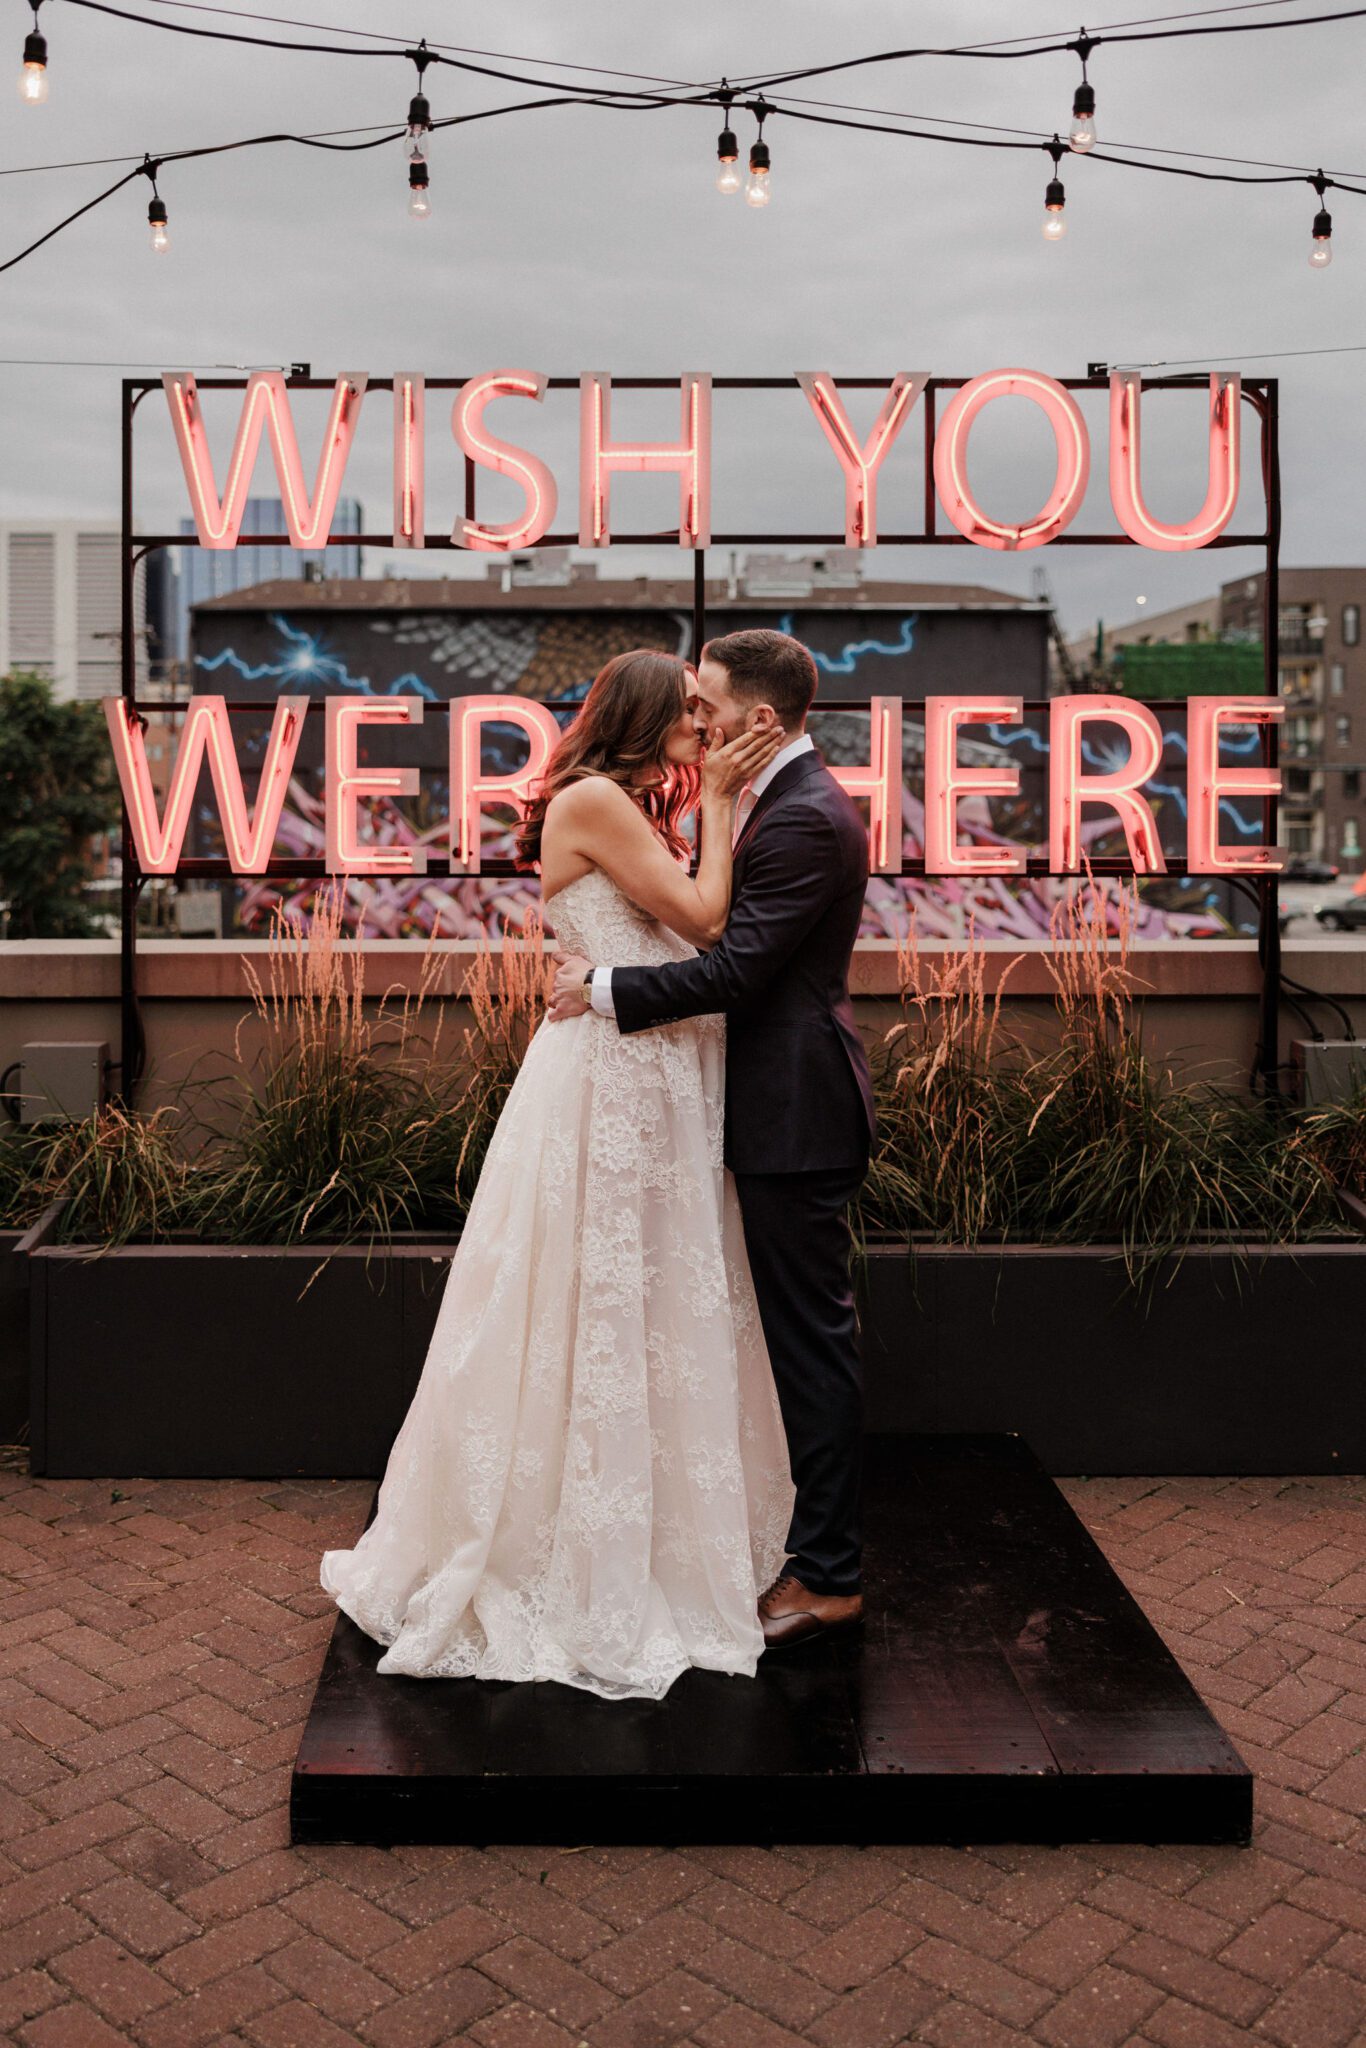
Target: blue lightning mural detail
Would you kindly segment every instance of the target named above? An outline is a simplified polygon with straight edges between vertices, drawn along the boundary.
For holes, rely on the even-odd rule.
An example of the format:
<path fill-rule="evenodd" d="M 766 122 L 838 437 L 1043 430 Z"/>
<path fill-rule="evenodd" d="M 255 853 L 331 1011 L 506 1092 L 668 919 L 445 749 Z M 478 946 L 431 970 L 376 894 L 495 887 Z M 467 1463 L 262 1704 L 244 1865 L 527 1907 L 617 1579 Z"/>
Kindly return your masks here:
<path fill-rule="evenodd" d="M 1047 743 L 1038 732 L 1025 725 L 988 725 L 987 731 L 994 742 L 1005 748 L 1022 744 L 1040 755 L 1048 754 Z M 1082 758 L 1092 767 L 1105 773 L 1121 767 L 1125 758 L 1117 749 L 1082 740 Z M 1219 810 L 1245 838 L 1257 837 L 1261 830 L 1260 822 L 1246 820 L 1231 798 L 1221 797 Z M 1175 803 L 1183 820 L 1187 815 L 1186 793 L 1177 786 L 1152 782 L 1146 786 L 1153 794 L 1170 797 Z M 1246 753 L 1256 750 L 1260 743 L 1258 732 L 1248 729 L 1246 738 L 1236 741 L 1229 737 L 1226 742 L 1231 753 Z M 1186 734 L 1173 730 L 1164 733 L 1165 742 L 1183 754 L 1187 752 Z"/>
<path fill-rule="evenodd" d="M 871 638 L 848 643 L 834 657 L 814 648 L 810 649 L 818 668 L 830 674 L 853 675 L 862 656 L 894 657 L 910 653 L 914 648 L 914 635 L 919 615 L 909 614 L 902 618 L 898 640 L 890 643 Z M 794 615 L 790 613 L 780 616 L 778 630 L 789 635 L 793 634 Z"/>
<path fill-rule="evenodd" d="M 210 674 L 225 666 L 247 681 L 269 680 L 278 684 L 282 692 L 290 689 L 330 687 L 371 694 L 370 678 L 354 676 L 341 658 L 327 651 L 321 638 L 293 626 L 283 615 L 271 614 L 270 621 L 290 650 L 283 662 L 253 664 L 244 660 L 231 648 L 212 656 L 196 655 L 196 667 Z M 380 694 L 416 693 L 433 702 L 444 701 L 435 689 L 411 671 L 392 680 Z"/>

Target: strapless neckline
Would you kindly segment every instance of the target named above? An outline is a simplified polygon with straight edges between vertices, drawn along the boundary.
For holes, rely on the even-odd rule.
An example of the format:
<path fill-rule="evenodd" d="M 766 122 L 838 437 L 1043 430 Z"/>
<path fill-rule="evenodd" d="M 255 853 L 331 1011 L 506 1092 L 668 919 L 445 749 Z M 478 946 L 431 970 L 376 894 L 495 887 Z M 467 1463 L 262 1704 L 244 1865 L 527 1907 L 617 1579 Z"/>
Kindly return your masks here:
<path fill-rule="evenodd" d="M 619 893 L 623 893 L 604 870 L 595 868 L 587 871 L 548 895 L 542 895 L 542 907 L 545 908 L 567 894 L 583 882 L 600 877 Z"/>

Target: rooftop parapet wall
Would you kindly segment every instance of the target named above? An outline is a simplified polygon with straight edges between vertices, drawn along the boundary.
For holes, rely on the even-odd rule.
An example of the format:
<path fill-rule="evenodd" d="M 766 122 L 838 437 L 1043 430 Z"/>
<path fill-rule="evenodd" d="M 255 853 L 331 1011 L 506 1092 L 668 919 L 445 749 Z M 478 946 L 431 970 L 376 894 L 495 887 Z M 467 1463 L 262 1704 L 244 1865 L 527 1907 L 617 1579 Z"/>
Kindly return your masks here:
<path fill-rule="evenodd" d="M 270 943 L 264 940 L 208 942 L 144 939 L 139 942 L 140 1008 L 148 1043 L 147 1069 L 137 1097 L 147 1111 L 234 1066 L 234 1033 L 242 1018 L 241 1049 L 248 1061 L 262 1040 L 243 965 L 250 960 L 265 983 Z M 1187 1078 L 1241 1086 L 1252 1065 L 1257 1032 L 1260 971 L 1251 942 L 1132 942 L 1130 956 L 1146 1045 Z M 116 940 L 0 942 L 0 1072 L 19 1056 L 26 1041 L 107 1039 L 112 1059 L 119 1054 L 119 950 Z M 1005 1029 L 1044 1043 L 1056 1024 L 1047 952 L 1000 940 L 981 943 L 988 995 L 1004 985 L 1002 1018 Z M 1366 1036 L 1366 944 L 1348 939 L 1284 942 L 1284 973 L 1294 981 L 1342 1004 L 1359 1036 Z M 898 956 L 895 941 L 860 941 L 853 959 L 851 982 L 859 1024 L 871 1038 L 887 1031 L 897 1012 Z M 424 947 L 405 941 L 364 941 L 367 1005 L 373 1010 L 387 990 L 393 1006 L 418 988 Z M 434 1023 L 436 998 L 456 1003 L 444 1027 L 442 1057 L 454 1057 L 468 1014 L 460 1000 L 478 944 L 454 939 L 435 943 L 441 962 L 427 1002 Z M 1308 1029 L 1287 1004 L 1283 1013 L 1281 1057 Z M 1341 1020 L 1326 1006 L 1308 1006 L 1327 1038 L 1341 1035 Z M 920 956 L 927 972 L 953 948 L 924 947 Z M 349 956 L 358 942 L 342 940 L 340 950 Z"/>

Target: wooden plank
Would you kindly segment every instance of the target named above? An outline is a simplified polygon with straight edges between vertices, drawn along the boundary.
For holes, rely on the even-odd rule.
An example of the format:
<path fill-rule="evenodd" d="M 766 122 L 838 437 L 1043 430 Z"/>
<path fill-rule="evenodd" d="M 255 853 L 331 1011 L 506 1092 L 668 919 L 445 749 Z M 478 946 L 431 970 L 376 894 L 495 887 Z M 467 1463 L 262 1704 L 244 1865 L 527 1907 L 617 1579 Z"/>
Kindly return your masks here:
<path fill-rule="evenodd" d="M 919 1439 L 915 1473 L 924 1498 L 932 1505 L 943 1543 L 953 1556 L 1059 1767 L 1066 1772 L 1244 1774 L 1246 1767 L 1165 1644 L 1073 1510 L 1019 1437 Z"/>
<path fill-rule="evenodd" d="M 865 1469 L 867 1625 L 856 1635 L 763 1655 L 753 1680 L 690 1669 L 661 1701 L 608 1701 L 565 1685 L 378 1677 L 379 1646 L 339 1615 L 297 1761 L 290 1803 L 294 1840 L 373 1841 L 684 1842 L 1100 1840 L 1246 1841 L 1251 1827 L 1251 1780 L 1241 1760 L 1051 1480 L 1017 1437 L 870 1438 Z"/>

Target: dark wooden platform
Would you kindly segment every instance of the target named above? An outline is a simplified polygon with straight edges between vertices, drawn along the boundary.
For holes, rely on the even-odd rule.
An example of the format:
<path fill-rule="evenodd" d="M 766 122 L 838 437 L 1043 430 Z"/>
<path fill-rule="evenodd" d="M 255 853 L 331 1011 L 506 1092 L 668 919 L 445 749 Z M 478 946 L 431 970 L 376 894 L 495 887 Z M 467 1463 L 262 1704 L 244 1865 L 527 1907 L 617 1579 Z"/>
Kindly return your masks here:
<path fill-rule="evenodd" d="M 566 1685 L 378 1677 L 380 1647 L 339 1614 L 297 1758 L 290 1797 L 294 1841 L 604 1843 L 1035 1841 L 1247 1842 L 1252 1820 L 1252 1775 L 1051 1479 L 1018 1436 L 872 1437 L 866 1467 L 865 1629 L 862 1639 L 764 1653 L 754 1680 L 688 1670 L 661 1701 L 605 1701 Z"/>

